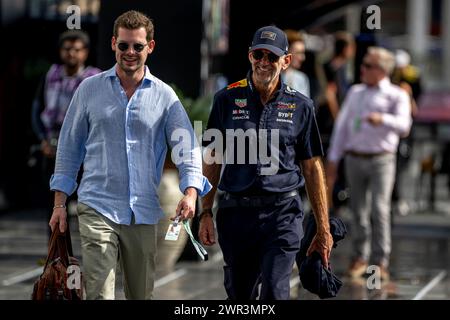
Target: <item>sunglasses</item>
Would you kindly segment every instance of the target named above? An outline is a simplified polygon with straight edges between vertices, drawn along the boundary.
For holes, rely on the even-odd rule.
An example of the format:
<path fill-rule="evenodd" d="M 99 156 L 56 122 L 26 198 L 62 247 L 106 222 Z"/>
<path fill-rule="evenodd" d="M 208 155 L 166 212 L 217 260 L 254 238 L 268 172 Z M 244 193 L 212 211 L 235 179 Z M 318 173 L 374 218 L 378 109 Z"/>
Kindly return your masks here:
<path fill-rule="evenodd" d="M 363 67 L 367 69 L 372 69 L 380 67 L 377 65 L 364 62 L 360 65 Z"/>
<path fill-rule="evenodd" d="M 138 53 L 142 52 L 146 45 L 138 43 L 134 43 L 133 46 L 134 51 Z M 124 52 L 124 51 L 128 50 L 129 46 L 129 44 L 124 42 L 119 42 L 117 46 L 118 46 L 119 50 Z"/>
<path fill-rule="evenodd" d="M 295 51 L 290 53 L 293 55 L 298 55 L 305 56 L 305 51 Z"/>
<path fill-rule="evenodd" d="M 76 47 L 69 46 L 67 47 L 63 47 L 61 48 L 62 50 L 67 52 L 74 51 L 77 53 L 85 49 L 85 47 L 78 48 Z"/>
<path fill-rule="evenodd" d="M 278 62 L 278 61 L 280 57 L 273 53 L 272 52 L 266 53 L 264 51 L 260 50 L 256 50 L 252 52 L 252 54 L 253 58 L 258 61 L 262 59 L 263 59 L 264 56 L 267 56 L 267 59 L 272 63 Z"/>

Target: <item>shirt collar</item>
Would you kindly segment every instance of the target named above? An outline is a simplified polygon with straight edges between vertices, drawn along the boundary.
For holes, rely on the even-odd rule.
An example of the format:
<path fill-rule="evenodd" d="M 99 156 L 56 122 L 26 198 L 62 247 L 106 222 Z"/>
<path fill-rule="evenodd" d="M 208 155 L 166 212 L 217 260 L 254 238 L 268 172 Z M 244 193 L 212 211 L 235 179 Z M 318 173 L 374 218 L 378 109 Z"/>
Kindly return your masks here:
<path fill-rule="evenodd" d="M 252 93 L 257 92 L 253 89 L 255 89 L 252 79 L 252 72 L 250 69 L 247 73 L 247 81 L 249 88 Z"/>
<path fill-rule="evenodd" d="M 257 91 L 255 89 L 255 87 L 252 78 L 252 70 L 249 70 L 247 74 L 247 81 L 249 88 L 252 93 L 257 93 Z M 280 87 L 276 90 L 274 96 L 277 98 L 279 96 L 280 92 L 284 92 L 287 86 L 284 81 L 282 77 L 281 76 L 281 72 L 279 78 L 280 83 Z"/>
<path fill-rule="evenodd" d="M 384 77 L 383 79 L 379 81 L 377 85 L 373 87 L 380 89 L 381 90 L 383 90 L 387 88 L 391 85 L 391 82 L 389 78 L 388 77 Z"/>
<path fill-rule="evenodd" d="M 83 65 L 81 65 L 78 69 L 76 73 L 70 76 L 66 73 L 66 69 L 65 69 L 64 65 L 61 65 L 61 73 L 62 77 L 77 77 L 82 75 L 85 70 L 85 66 Z"/>
<path fill-rule="evenodd" d="M 154 78 L 155 77 L 151 74 L 147 65 L 145 65 L 145 71 L 143 81 L 143 83 L 150 83 L 155 81 Z M 116 65 L 117 65 L 116 63 L 113 67 L 106 71 L 106 77 L 114 78 L 118 78 L 116 72 Z"/>

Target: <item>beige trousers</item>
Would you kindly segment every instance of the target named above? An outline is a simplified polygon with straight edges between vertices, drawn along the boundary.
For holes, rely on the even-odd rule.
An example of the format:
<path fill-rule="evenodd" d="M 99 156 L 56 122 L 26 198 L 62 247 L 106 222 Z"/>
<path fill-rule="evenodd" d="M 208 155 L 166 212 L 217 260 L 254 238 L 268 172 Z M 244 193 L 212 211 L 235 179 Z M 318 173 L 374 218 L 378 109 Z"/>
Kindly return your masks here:
<path fill-rule="evenodd" d="M 114 223 L 95 210 L 82 203 L 78 203 L 79 228 L 81 240 L 83 271 L 86 299 L 115 299 L 115 279 L 117 264 L 120 260 L 125 294 L 126 299 L 151 299 L 154 285 L 156 246 L 156 225 L 134 224 L 134 218 L 131 225 L 122 225 Z"/>

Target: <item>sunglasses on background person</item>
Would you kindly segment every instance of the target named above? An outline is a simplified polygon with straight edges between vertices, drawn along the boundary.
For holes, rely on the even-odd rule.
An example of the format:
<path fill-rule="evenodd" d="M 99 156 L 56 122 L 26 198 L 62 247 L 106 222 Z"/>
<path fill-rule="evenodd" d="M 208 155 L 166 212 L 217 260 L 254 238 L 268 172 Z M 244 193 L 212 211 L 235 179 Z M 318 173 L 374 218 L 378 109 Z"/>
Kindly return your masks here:
<path fill-rule="evenodd" d="M 61 48 L 62 50 L 67 52 L 74 51 L 77 53 L 85 49 L 84 45 L 83 47 L 81 47 L 65 46 Z"/>
<path fill-rule="evenodd" d="M 278 61 L 280 57 L 273 53 L 272 52 L 266 53 L 264 51 L 260 50 L 254 50 L 252 53 L 253 58 L 258 61 L 262 59 L 263 59 L 264 56 L 267 56 L 268 61 L 272 63 L 278 62 Z"/>
<path fill-rule="evenodd" d="M 142 52 L 146 45 L 147 44 L 135 43 L 131 46 L 133 46 L 134 51 L 138 53 Z M 117 46 L 119 49 L 119 50 L 124 52 L 124 51 L 128 50 L 129 46 L 129 44 L 124 42 L 119 42 Z"/>
<path fill-rule="evenodd" d="M 379 68 L 379 66 L 375 64 L 371 64 L 366 62 L 364 62 L 360 65 L 363 67 L 367 69 L 372 69 Z"/>
<path fill-rule="evenodd" d="M 298 55 L 304 57 L 305 55 L 305 51 L 291 51 L 293 52 L 289 52 L 293 55 Z"/>

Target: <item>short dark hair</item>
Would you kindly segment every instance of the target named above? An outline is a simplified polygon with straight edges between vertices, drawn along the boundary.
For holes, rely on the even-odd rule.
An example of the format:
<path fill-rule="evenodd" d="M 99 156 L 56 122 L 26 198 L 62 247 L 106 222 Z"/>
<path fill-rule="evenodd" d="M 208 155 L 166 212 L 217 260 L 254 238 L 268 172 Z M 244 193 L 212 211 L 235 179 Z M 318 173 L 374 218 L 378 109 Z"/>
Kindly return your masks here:
<path fill-rule="evenodd" d="M 140 29 L 138 28 L 144 27 L 146 31 L 146 37 L 147 41 L 153 40 L 154 34 L 154 26 L 152 20 L 144 14 L 140 12 L 134 10 L 130 10 L 120 15 L 115 21 L 113 30 L 113 34 L 116 39 L 118 36 L 118 31 L 120 27 L 131 30 L 136 29 Z"/>
<path fill-rule="evenodd" d="M 75 41 L 79 40 L 83 43 L 85 48 L 89 48 L 90 43 L 90 39 L 88 34 L 85 32 L 81 30 L 67 30 L 60 35 L 58 43 L 59 44 L 59 48 L 63 48 L 62 47 L 65 41 Z"/>
<path fill-rule="evenodd" d="M 342 55 L 346 47 L 354 44 L 354 40 L 352 35 L 351 34 L 347 32 L 340 31 L 335 33 L 334 56 L 338 56 Z"/>

